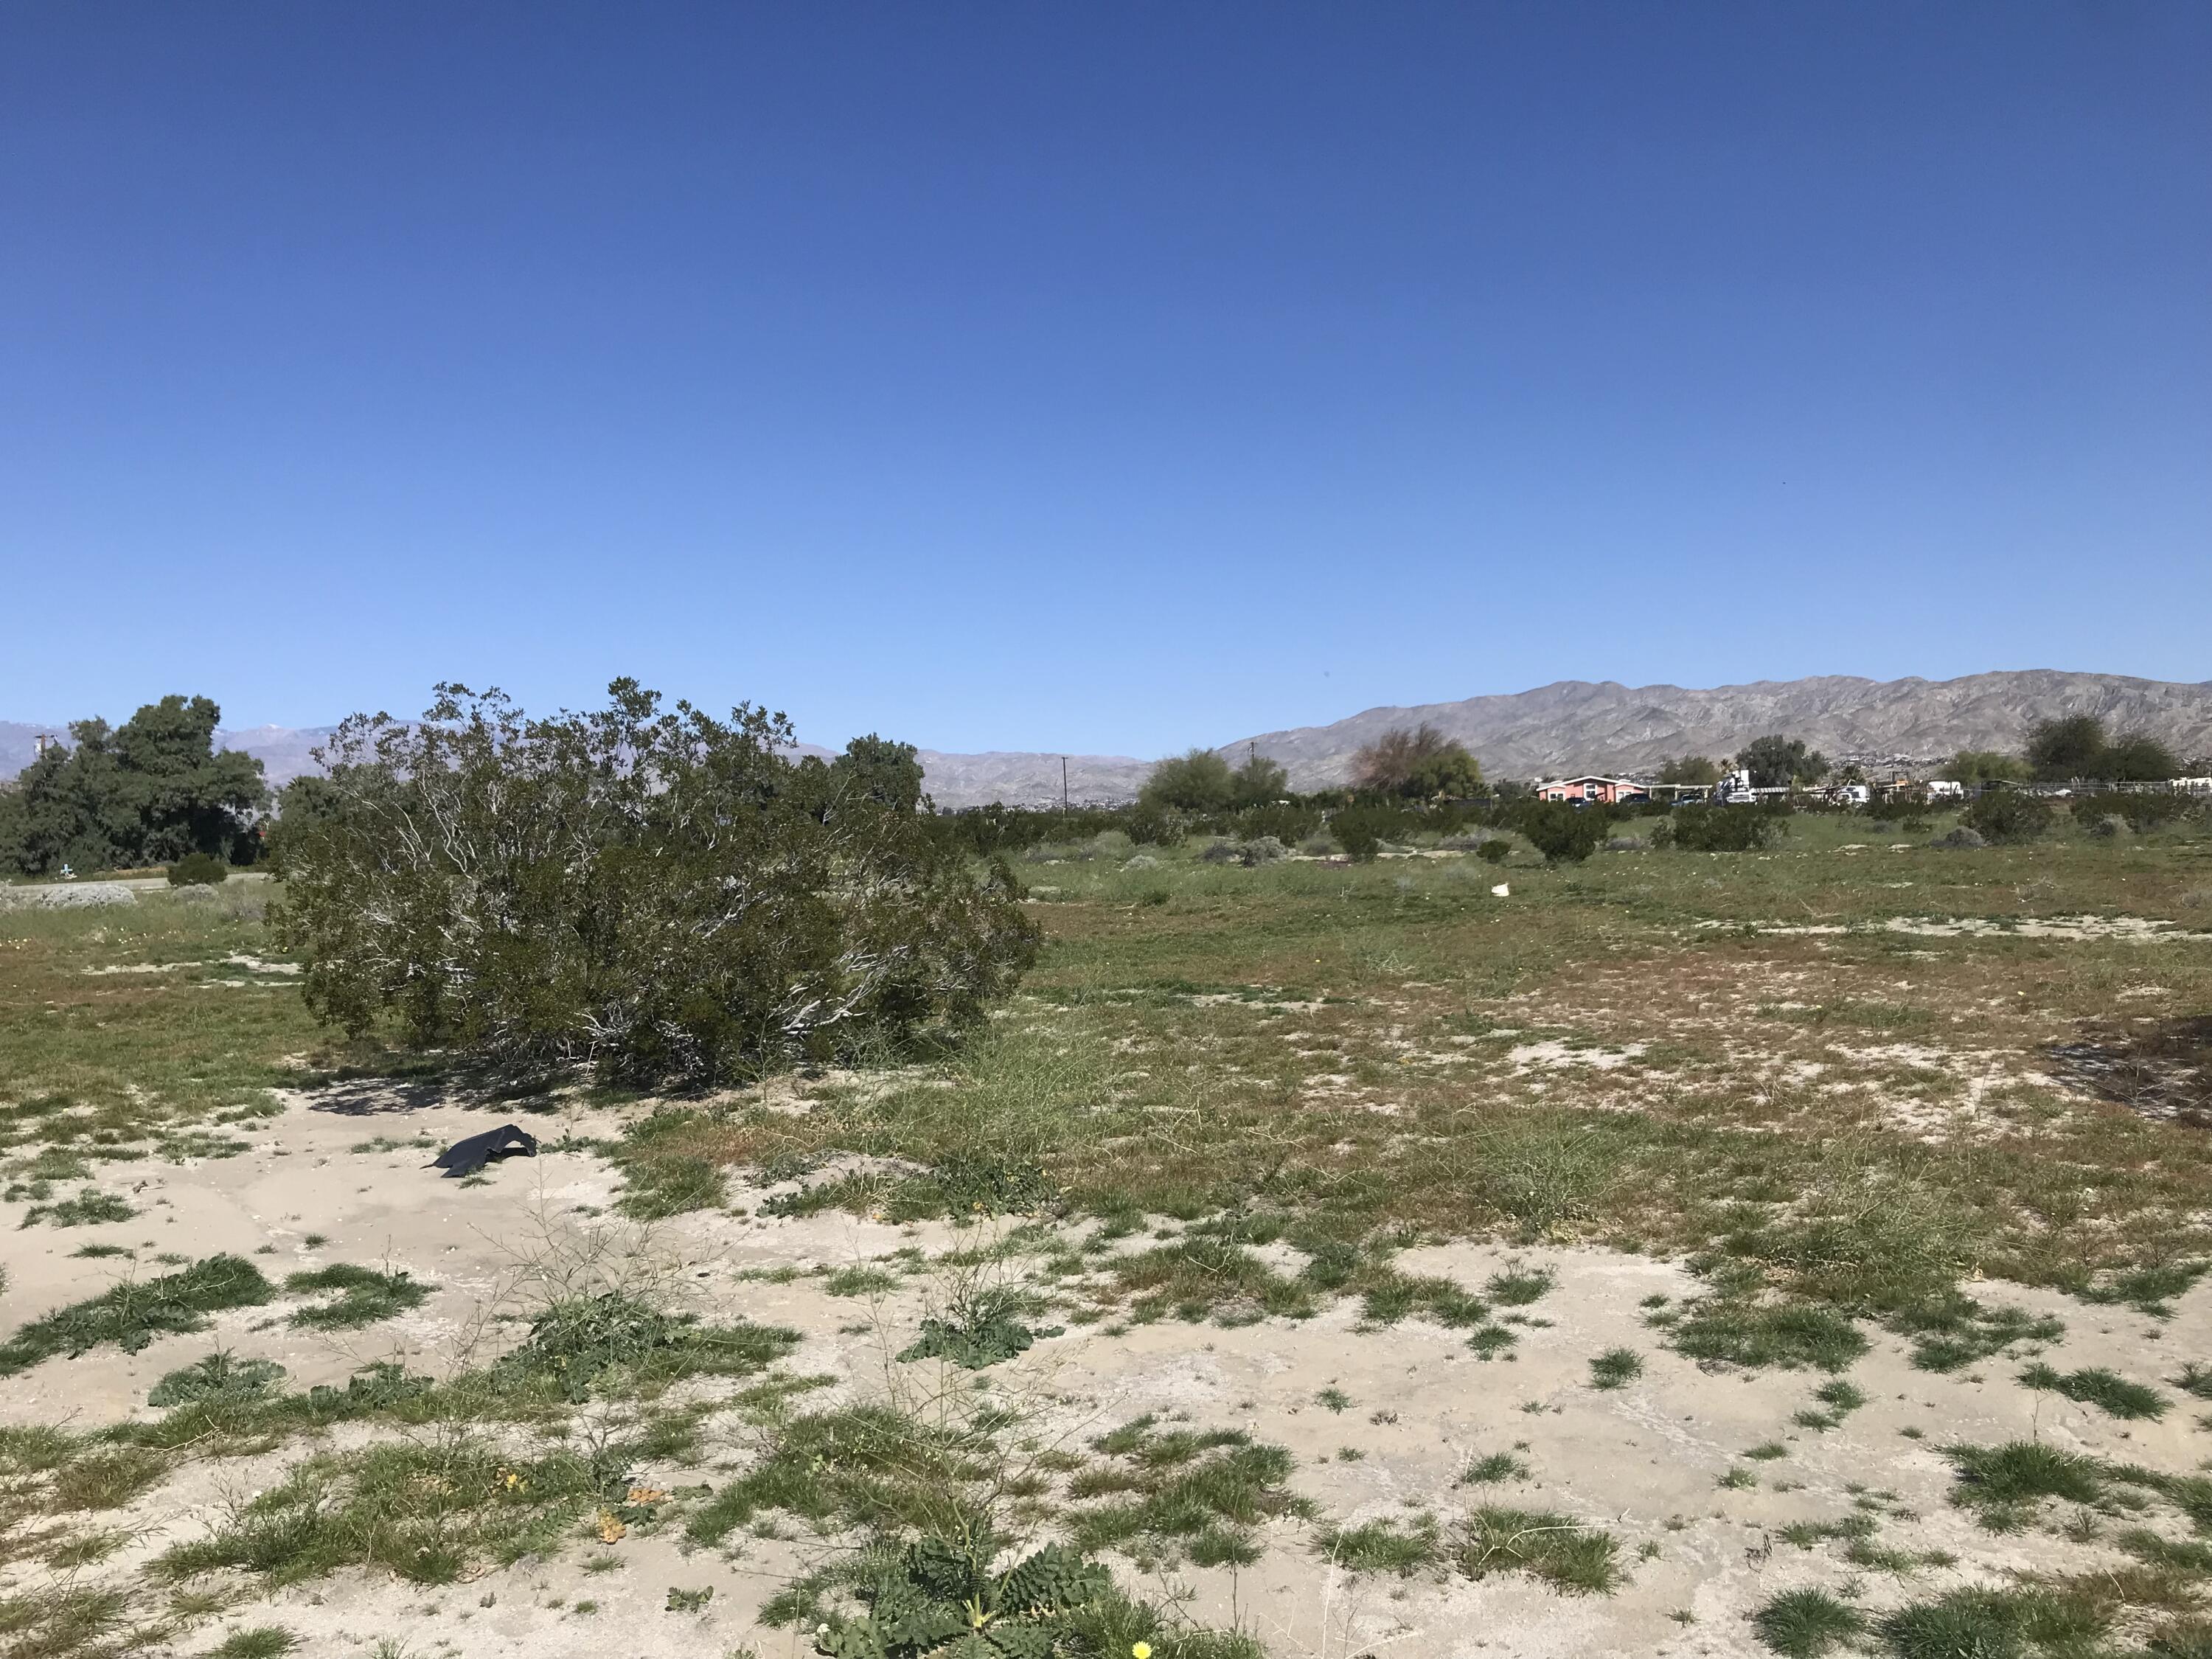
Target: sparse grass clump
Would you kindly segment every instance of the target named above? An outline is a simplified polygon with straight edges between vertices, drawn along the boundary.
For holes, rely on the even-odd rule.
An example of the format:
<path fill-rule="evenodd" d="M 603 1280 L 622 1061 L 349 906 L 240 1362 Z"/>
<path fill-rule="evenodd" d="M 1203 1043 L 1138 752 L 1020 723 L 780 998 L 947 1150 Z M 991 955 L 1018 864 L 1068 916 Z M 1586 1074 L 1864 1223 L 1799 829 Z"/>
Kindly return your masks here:
<path fill-rule="evenodd" d="M 495 1364 L 495 1375 L 546 1389 L 573 1402 L 607 1394 L 654 1392 L 697 1375 L 747 1375 L 763 1369 L 798 1345 L 798 1333 L 779 1328 L 752 1325 L 709 1326 L 690 1316 L 672 1315 L 626 1293 L 608 1291 L 556 1301 L 532 1321 L 526 1339 Z"/>
<path fill-rule="evenodd" d="M 1286 1489 L 1293 1460 L 1284 1448 L 1256 1443 L 1242 1431 L 1162 1429 L 1142 1418 L 1092 1443 L 1094 1450 L 1115 1461 L 1081 1471 L 1068 1482 L 1072 1500 L 1107 1499 L 1070 1512 L 1070 1536 L 1085 1551 L 1114 1547 L 1142 1560 L 1186 1558 L 1196 1565 L 1249 1565 L 1260 1558 L 1250 1528 L 1278 1516 L 1311 1516 L 1311 1505 Z"/>
<path fill-rule="evenodd" d="M 1316 1549 L 1329 1561 L 1354 1571 L 1389 1571 L 1406 1577 L 1432 1565 L 1442 1558 L 1443 1547 L 1435 1518 L 1425 1515 L 1403 1528 L 1385 1520 L 1371 1521 L 1352 1528 L 1323 1528 L 1316 1537 Z"/>
<path fill-rule="evenodd" d="M 213 1401 L 241 1402 L 264 1400 L 283 1382 L 285 1368 L 273 1361 L 237 1358 L 228 1351 L 218 1349 L 198 1361 L 164 1375 L 148 1395 L 148 1404 L 160 1409 Z"/>

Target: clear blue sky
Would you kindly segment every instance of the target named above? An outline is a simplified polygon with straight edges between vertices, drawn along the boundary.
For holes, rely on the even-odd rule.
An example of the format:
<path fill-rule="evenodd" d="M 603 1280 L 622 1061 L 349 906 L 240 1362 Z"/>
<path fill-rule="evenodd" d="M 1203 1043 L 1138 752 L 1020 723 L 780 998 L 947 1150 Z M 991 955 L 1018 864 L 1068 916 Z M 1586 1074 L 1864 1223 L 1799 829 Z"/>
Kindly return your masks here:
<path fill-rule="evenodd" d="M 0 718 L 116 714 L 170 689 L 215 695 L 231 723 L 321 723 L 362 706 L 413 712 L 438 678 L 501 684 L 533 707 L 588 700 L 617 672 L 711 704 L 766 701 L 824 742 L 873 727 L 929 745 L 1157 752 L 1358 711 L 1582 678 L 1704 684 L 1818 672 L 1937 676 L 2027 665 L 2212 678 L 2212 4 L 2074 3 L 954 4 L 9 4 L 0 7 L 0 553 L 8 611 Z"/>

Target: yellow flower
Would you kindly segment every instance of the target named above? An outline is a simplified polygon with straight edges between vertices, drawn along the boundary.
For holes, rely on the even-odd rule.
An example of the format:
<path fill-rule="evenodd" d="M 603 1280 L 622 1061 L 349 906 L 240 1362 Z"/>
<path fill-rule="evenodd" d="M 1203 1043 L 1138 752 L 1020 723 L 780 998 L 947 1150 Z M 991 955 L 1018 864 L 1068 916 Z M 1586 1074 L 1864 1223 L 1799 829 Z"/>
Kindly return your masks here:
<path fill-rule="evenodd" d="M 1139 1641 L 1133 1644 L 1131 1650 L 1132 1659 L 1151 1659 L 1152 1649 L 1148 1643 Z"/>

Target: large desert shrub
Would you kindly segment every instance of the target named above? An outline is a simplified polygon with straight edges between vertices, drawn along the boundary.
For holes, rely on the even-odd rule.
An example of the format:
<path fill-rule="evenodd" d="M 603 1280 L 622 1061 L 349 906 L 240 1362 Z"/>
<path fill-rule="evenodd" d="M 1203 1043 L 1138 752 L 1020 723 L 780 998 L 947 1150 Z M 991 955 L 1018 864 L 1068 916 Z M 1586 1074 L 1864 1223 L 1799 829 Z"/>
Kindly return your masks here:
<path fill-rule="evenodd" d="M 723 721 L 618 680 L 604 710 L 532 720 L 501 696 L 447 685 L 422 722 L 354 716 L 323 751 L 331 785 L 319 817 L 287 842 L 285 898 L 273 914 L 283 943 L 305 957 L 304 994 L 316 1013 L 356 1034 L 386 1022 L 398 1039 L 523 1071 L 582 1061 L 628 1081 L 708 1080 L 872 1050 L 929 1027 L 974 1022 L 1033 959 L 1038 943 L 1003 865 L 978 879 L 961 848 L 930 829 L 910 748 L 863 738 L 834 763 L 786 757 L 793 736 L 784 718 L 742 705 Z"/>
<path fill-rule="evenodd" d="M 1694 852 L 1742 852 L 1760 849 L 1786 829 L 1786 811 L 1759 806 L 1692 803 L 1676 807 L 1667 820 L 1654 830 L 1652 844 Z"/>
<path fill-rule="evenodd" d="M 2054 810 L 2045 800 L 2008 788 L 1984 794 L 1960 813 L 1960 824 L 1980 835 L 1986 842 L 1996 844 L 2014 843 L 2032 840 L 2048 831 L 2054 819 Z"/>
<path fill-rule="evenodd" d="M 1607 836 L 1610 817 L 1604 808 L 1564 802 L 1532 800 L 1518 804 L 1511 814 L 1511 827 L 1522 833 L 1552 865 L 1586 860 Z"/>
<path fill-rule="evenodd" d="M 1169 808 L 1185 812 L 1214 812 L 1228 808 L 1235 797 L 1237 782 L 1226 761 L 1212 750 L 1196 747 L 1182 755 L 1156 763 L 1139 794 L 1140 804 L 1157 808 Z"/>
<path fill-rule="evenodd" d="M 1413 728 L 1393 727 L 1356 751 L 1352 764 L 1354 787 L 1361 791 L 1422 799 L 1441 797 L 1458 799 L 1477 794 L 1483 786 L 1479 765 L 1462 744 L 1425 722 Z"/>
<path fill-rule="evenodd" d="M 187 854 L 167 869 L 167 880 L 171 886 L 219 884 L 227 879 L 229 868 L 223 860 L 203 852 L 195 851 Z"/>

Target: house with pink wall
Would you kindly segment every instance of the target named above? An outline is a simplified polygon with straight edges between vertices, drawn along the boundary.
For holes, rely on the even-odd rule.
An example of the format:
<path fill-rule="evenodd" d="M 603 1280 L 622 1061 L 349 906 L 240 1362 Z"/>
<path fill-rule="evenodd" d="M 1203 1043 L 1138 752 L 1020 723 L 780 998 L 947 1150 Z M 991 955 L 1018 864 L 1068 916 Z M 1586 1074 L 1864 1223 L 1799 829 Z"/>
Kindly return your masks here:
<path fill-rule="evenodd" d="M 1589 802 L 1608 805 L 1649 799 L 1649 790 L 1643 785 L 1632 781 L 1593 775 L 1546 781 L 1536 786 L 1536 797 L 1547 801 Z"/>

